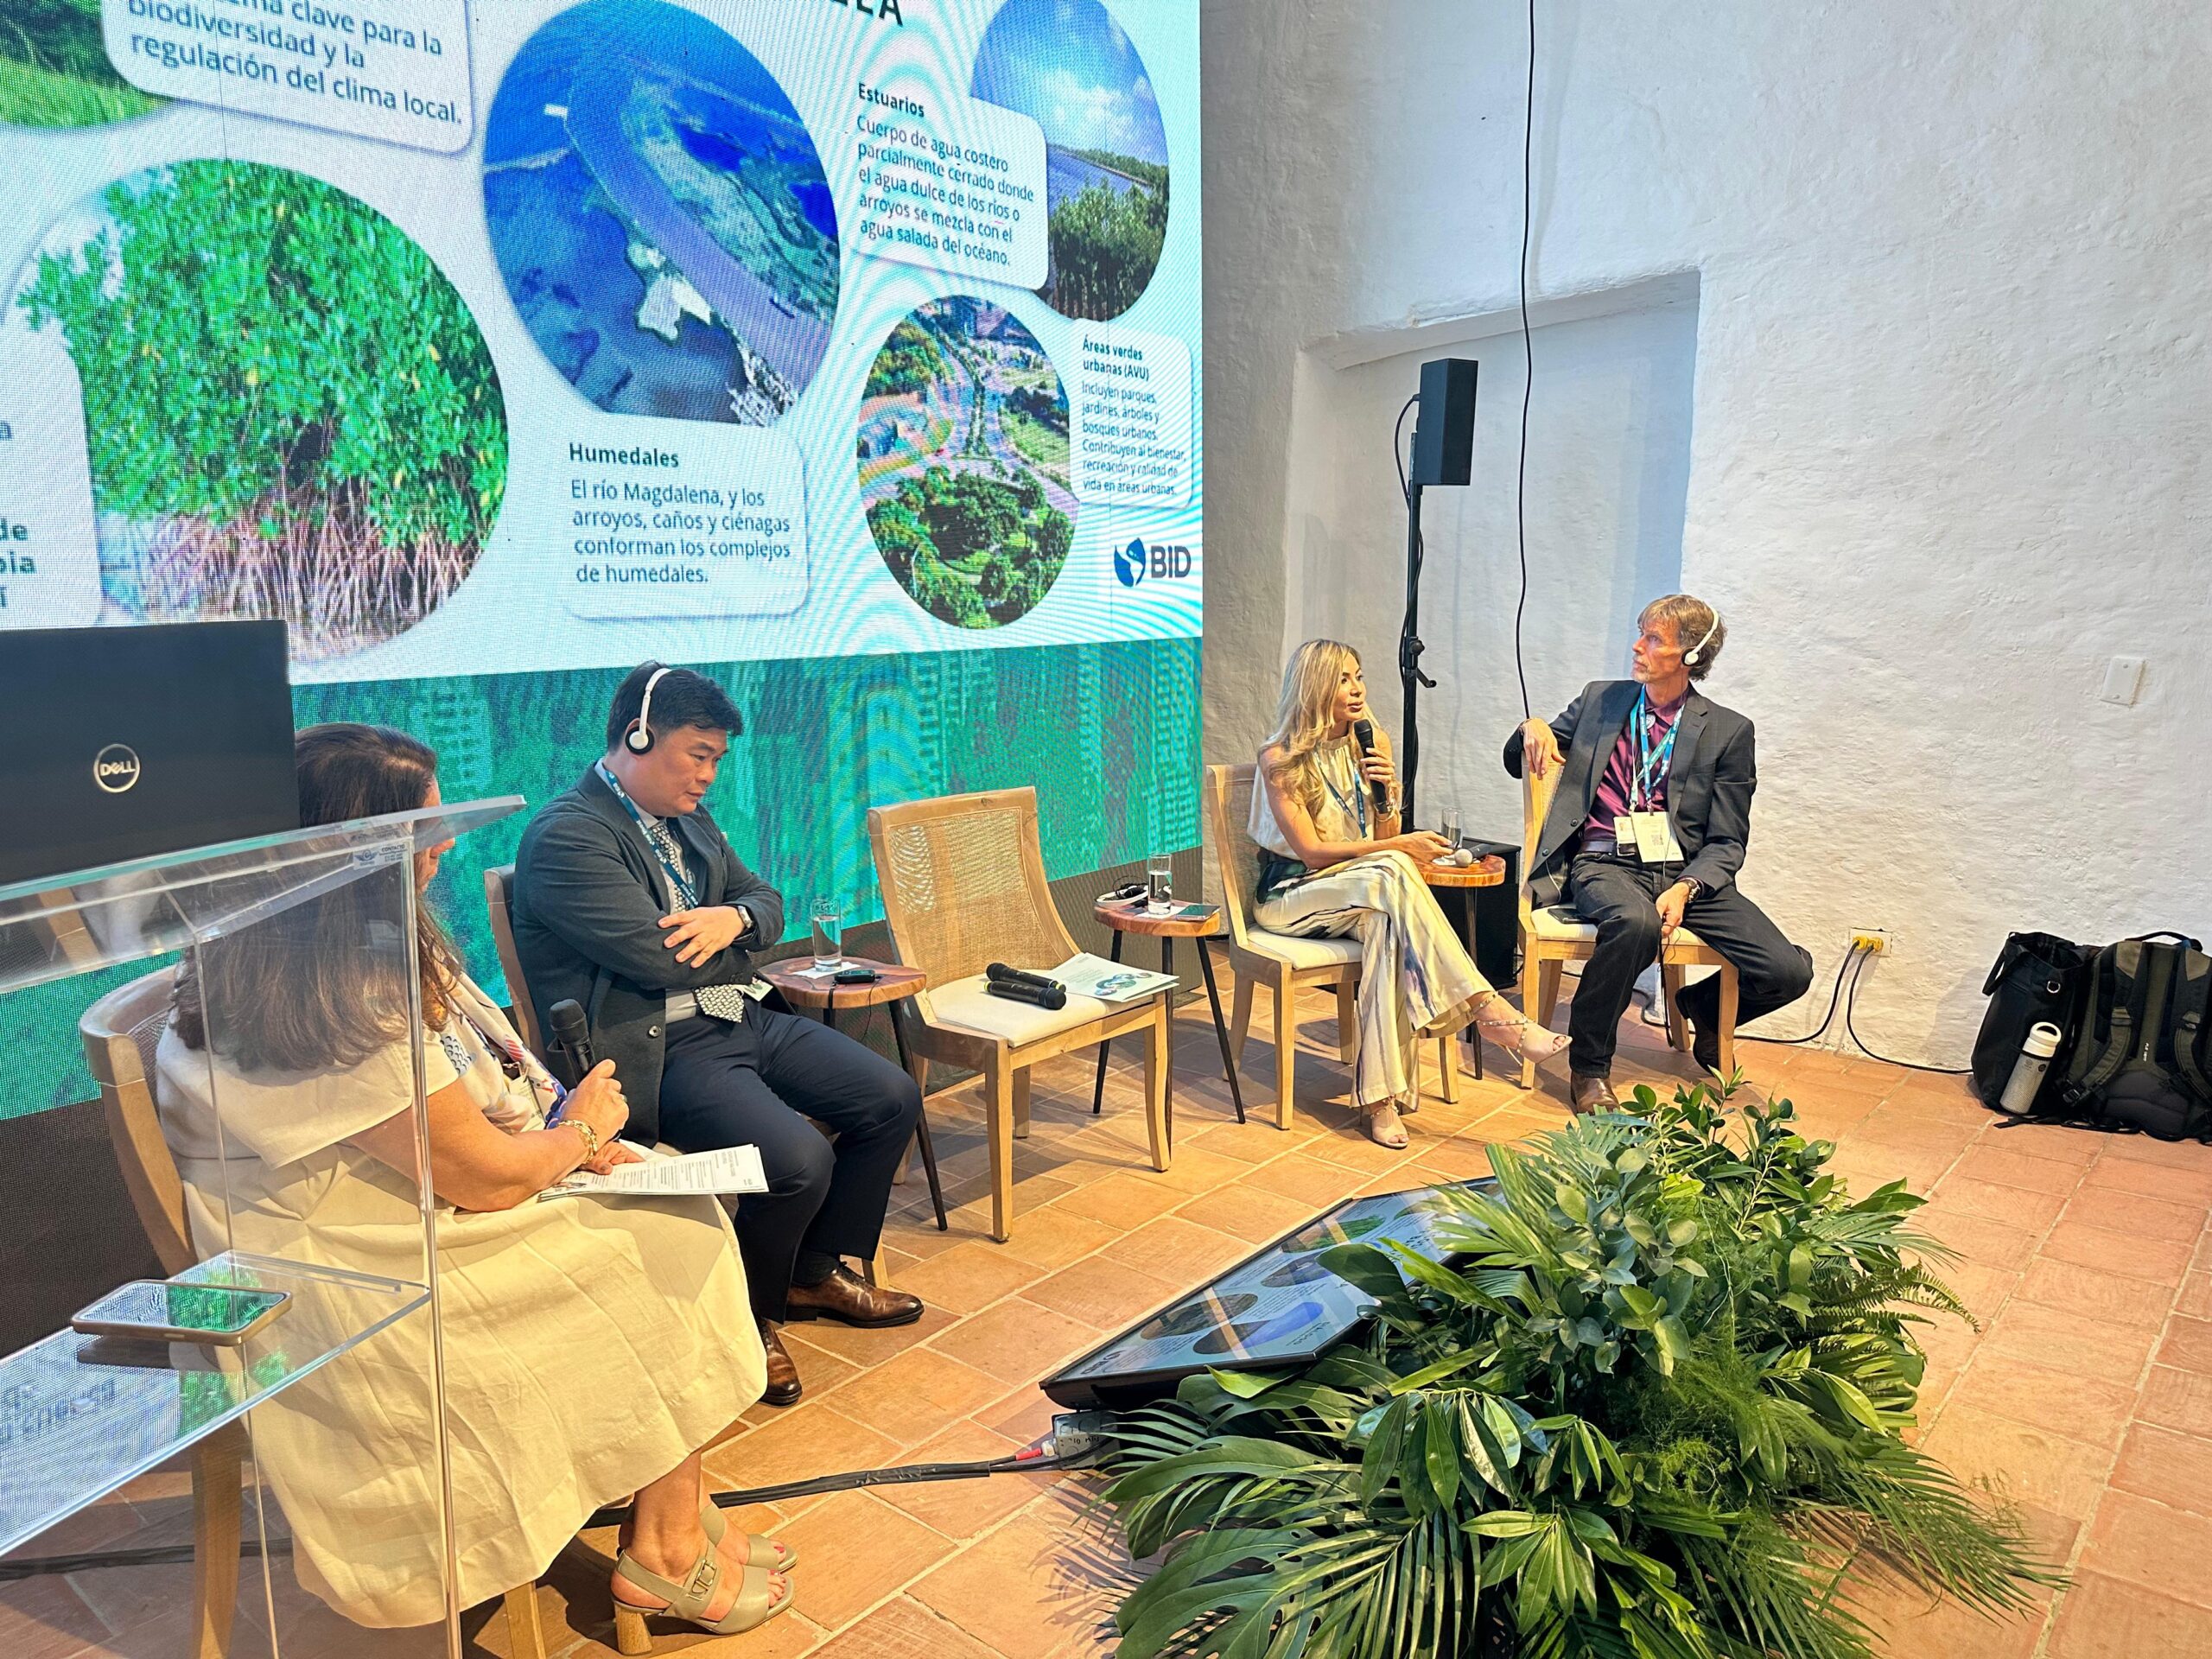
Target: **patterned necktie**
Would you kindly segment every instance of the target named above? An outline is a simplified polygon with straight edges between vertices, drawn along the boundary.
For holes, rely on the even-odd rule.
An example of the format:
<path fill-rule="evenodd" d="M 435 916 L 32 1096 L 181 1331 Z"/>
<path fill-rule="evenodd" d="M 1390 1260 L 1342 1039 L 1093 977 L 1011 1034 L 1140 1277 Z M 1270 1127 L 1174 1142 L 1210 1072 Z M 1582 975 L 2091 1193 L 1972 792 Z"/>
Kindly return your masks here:
<path fill-rule="evenodd" d="M 672 896 L 680 908 L 696 908 L 696 894 L 688 880 L 676 880 L 676 873 L 688 871 L 681 844 L 665 820 L 655 820 L 646 830 L 664 860 L 671 878 Z M 730 1023 L 742 1023 L 746 1016 L 746 988 L 734 985 L 701 988 L 694 993 L 699 1012 Z"/>

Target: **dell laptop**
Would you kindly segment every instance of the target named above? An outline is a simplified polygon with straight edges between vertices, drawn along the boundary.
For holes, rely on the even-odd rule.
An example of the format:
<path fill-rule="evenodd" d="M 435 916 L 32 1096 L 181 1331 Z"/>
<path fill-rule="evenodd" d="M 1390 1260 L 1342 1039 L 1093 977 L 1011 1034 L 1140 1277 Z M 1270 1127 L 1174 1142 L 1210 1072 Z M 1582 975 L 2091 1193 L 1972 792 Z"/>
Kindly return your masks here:
<path fill-rule="evenodd" d="M 86 870 L 124 861 L 298 828 L 286 629 L 280 621 L 230 621 L 0 632 L 0 886 Z"/>

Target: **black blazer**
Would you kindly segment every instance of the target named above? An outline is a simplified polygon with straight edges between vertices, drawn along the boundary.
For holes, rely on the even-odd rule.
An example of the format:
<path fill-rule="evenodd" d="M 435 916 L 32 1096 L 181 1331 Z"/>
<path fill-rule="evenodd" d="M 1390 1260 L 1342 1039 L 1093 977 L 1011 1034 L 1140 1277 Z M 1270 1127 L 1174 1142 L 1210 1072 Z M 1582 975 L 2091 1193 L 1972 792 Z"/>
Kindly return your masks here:
<path fill-rule="evenodd" d="M 782 896 L 743 864 L 704 808 L 667 820 L 684 847 L 687 867 L 702 874 L 698 896 L 701 906 L 743 905 L 754 925 L 726 950 L 695 967 L 679 963 L 659 923 L 673 906 L 666 873 L 624 805 L 593 770 L 537 814 L 524 831 L 517 856 L 511 901 L 514 940 L 542 1030 L 552 1004 L 573 997 L 586 1011 L 595 1058 L 613 1060 L 630 1108 L 629 1136 L 650 1144 L 658 1138 L 658 1093 L 664 1062 L 665 998 L 671 992 L 751 981 L 755 974 L 750 950 L 780 940 L 785 922 Z"/>
<path fill-rule="evenodd" d="M 1708 700 L 1693 686 L 1682 707 L 1667 782 L 1667 813 L 1687 858 L 1682 873 L 1710 894 L 1732 884 L 1745 861 L 1756 780 L 1754 729 L 1751 719 Z M 1529 879 L 1534 903 L 1541 907 L 1562 901 L 1568 864 L 1611 755 L 1638 700 L 1639 686 L 1633 681 L 1592 682 L 1551 724 L 1564 757 L 1564 771 L 1541 830 Z M 1522 775 L 1523 737 L 1517 727 L 1503 748 L 1504 766 L 1512 777 Z"/>

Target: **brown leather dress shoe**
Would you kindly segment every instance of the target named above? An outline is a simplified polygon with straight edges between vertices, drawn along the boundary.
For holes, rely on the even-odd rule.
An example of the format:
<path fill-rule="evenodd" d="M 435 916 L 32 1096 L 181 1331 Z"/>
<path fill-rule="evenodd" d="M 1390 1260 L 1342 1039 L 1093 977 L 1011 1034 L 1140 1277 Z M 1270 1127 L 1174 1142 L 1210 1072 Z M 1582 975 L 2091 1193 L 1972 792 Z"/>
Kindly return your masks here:
<path fill-rule="evenodd" d="M 1608 1077 L 1602 1075 L 1577 1075 L 1573 1077 L 1570 1101 L 1571 1110 L 1577 1116 L 1618 1110 L 1619 1103 Z"/>
<path fill-rule="evenodd" d="M 803 1384 L 795 1363 L 782 1344 L 777 1328 L 764 1319 L 758 1324 L 766 1357 L 766 1384 L 762 1398 L 766 1404 L 785 1408 L 797 1402 L 803 1394 Z"/>
<path fill-rule="evenodd" d="M 918 1297 L 872 1287 L 841 1262 L 821 1282 L 810 1286 L 791 1285 L 786 1295 L 786 1322 L 825 1319 L 855 1326 L 868 1328 L 903 1325 L 918 1320 L 924 1307 Z"/>

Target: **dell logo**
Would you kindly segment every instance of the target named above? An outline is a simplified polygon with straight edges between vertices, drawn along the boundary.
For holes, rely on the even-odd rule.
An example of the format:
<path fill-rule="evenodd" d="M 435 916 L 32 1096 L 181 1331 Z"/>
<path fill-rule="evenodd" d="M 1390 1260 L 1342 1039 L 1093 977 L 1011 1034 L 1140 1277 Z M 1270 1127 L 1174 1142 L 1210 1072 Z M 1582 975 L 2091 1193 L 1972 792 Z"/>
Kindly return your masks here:
<path fill-rule="evenodd" d="M 1189 547 L 1179 545 L 1147 544 L 1140 539 L 1134 539 L 1124 548 L 1115 551 L 1116 573 L 1123 586 L 1135 588 L 1148 575 L 1155 579 L 1189 577 L 1192 569 L 1192 556 Z"/>
<path fill-rule="evenodd" d="M 141 776 L 141 763 L 138 754 L 126 744 L 116 743 L 104 747 L 94 758 L 92 771 L 95 783 L 102 791 L 112 794 L 121 794 L 133 788 Z"/>

